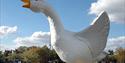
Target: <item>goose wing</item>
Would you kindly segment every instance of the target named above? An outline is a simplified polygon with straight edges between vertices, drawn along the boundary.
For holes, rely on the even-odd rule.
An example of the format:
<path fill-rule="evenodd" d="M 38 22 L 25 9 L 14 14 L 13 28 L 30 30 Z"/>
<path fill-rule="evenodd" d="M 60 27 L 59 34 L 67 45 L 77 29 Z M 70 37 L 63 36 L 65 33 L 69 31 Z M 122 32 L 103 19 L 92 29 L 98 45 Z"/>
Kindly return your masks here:
<path fill-rule="evenodd" d="M 104 49 L 106 45 L 108 35 L 109 31 L 110 25 L 109 19 L 107 13 L 103 11 L 103 12 L 100 13 L 98 17 L 94 20 L 90 26 L 84 30 L 80 32 L 76 33 L 76 36 L 82 38 L 87 39 L 89 43 L 87 43 L 91 46 L 89 46 L 91 50 L 92 54 L 94 57 L 100 54 Z"/>

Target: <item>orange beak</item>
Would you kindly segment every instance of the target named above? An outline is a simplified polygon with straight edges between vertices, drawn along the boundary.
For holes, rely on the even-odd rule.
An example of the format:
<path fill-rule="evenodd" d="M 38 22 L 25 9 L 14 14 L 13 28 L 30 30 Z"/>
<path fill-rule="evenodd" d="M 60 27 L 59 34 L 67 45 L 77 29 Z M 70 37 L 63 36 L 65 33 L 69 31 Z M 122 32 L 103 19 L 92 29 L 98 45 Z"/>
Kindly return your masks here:
<path fill-rule="evenodd" d="M 24 1 L 24 5 L 22 7 L 26 8 L 30 8 L 30 0 L 22 0 L 23 3 Z"/>

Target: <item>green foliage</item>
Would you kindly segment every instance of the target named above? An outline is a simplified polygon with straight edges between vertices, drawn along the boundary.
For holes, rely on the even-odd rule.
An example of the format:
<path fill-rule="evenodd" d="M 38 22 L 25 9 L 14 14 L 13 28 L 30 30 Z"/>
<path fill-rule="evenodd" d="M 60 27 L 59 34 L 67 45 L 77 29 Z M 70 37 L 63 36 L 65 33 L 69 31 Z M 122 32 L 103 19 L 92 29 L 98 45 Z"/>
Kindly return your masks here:
<path fill-rule="evenodd" d="M 0 52 L 0 63 L 2 63 L 5 58 L 1 50 Z"/>
<path fill-rule="evenodd" d="M 35 46 L 29 47 L 22 46 L 18 48 L 17 49 L 12 51 L 13 50 L 7 50 L 4 52 L 0 51 L 0 63 L 13 63 L 18 60 L 19 60 L 23 63 L 50 63 L 48 62 L 55 63 L 64 63 L 64 62 L 60 60 L 60 59 L 56 53 L 55 50 L 52 49 L 52 50 L 47 47 L 48 46 L 38 47 Z M 109 50 L 107 54 L 109 54 L 101 61 L 99 62 L 108 63 L 125 63 L 125 49 L 121 48 L 117 48 L 115 52 L 113 50 Z"/>
<path fill-rule="evenodd" d="M 24 61 L 27 62 L 37 63 L 40 62 L 46 62 L 44 63 L 48 62 L 44 60 L 48 60 L 46 59 L 50 56 L 48 56 L 49 49 L 46 47 L 41 48 L 39 47 L 33 47 L 35 46 L 31 47 L 26 51 L 24 51 L 21 55 Z"/>
<path fill-rule="evenodd" d="M 58 60 L 59 63 L 65 63 L 61 61 L 55 51 L 48 48 L 47 46 L 39 47 L 34 46 L 30 47 L 20 46 L 22 47 L 16 48 L 18 49 L 11 51 L 13 50 L 6 50 L 2 55 L 2 51 L 0 51 L 0 60 L 1 62 L 0 63 L 12 63 L 17 60 L 23 61 L 21 62 L 23 63 L 49 63 L 50 60 L 52 63 L 54 63 L 56 59 L 57 60 Z"/>

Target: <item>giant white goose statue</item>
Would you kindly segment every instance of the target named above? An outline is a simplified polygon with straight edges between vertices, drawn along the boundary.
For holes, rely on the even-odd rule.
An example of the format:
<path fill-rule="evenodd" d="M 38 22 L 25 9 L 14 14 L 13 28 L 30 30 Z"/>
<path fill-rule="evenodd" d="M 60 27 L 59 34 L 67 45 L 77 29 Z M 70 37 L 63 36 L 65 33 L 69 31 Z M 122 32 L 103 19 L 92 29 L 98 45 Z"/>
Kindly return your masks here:
<path fill-rule="evenodd" d="M 24 3 L 23 7 L 31 9 L 34 12 L 41 12 L 45 14 L 48 18 L 49 23 L 50 27 L 51 37 L 51 44 L 52 46 L 55 50 L 58 55 L 61 59 L 62 60 L 67 63 L 93 63 L 98 60 L 102 58 L 103 58 L 104 54 L 103 55 L 103 51 L 106 45 L 108 33 L 109 33 L 109 20 L 108 16 L 106 12 L 101 12 L 99 16 L 93 21 L 91 25 L 84 30 L 83 30 L 79 32 L 72 32 L 65 30 L 61 22 L 59 17 L 49 4 L 44 0 L 22 0 L 25 4 Z"/>

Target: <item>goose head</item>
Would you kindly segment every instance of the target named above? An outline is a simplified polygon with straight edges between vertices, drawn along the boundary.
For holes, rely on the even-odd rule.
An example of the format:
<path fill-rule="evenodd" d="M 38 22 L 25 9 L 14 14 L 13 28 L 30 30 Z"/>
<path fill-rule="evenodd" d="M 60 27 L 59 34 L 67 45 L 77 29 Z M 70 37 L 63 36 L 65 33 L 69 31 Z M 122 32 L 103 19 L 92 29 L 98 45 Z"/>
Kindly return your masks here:
<path fill-rule="evenodd" d="M 46 0 L 23 0 L 21 1 L 25 3 L 24 4 L 23 7 L 26 8 L 27 8 L 33 11 L 34 12 L 38 12 L 36 13 L 41 12 L 45 12 L 46 9 L 48 5 L 45 1 Z"/>

